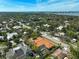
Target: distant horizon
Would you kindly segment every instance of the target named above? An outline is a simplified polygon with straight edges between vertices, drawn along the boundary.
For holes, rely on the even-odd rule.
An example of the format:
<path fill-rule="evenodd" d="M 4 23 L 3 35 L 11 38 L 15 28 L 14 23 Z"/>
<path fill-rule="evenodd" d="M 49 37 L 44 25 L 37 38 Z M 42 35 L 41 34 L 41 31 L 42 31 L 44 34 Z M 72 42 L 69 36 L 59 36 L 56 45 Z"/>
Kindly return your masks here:
<path fill-rule="evenodd" d="M 79 11 L 0 11 L 0 13 L 7 12 L 26 12 L 27 13 L 32 12 L 37 13 L 42 12 L 46 12 L 44 13 L 48 12 L 51 13 L 49 12 L 57 13 L 55 12 L 66 13 L 64 12 L 69 13 L 79 13 Z"/>

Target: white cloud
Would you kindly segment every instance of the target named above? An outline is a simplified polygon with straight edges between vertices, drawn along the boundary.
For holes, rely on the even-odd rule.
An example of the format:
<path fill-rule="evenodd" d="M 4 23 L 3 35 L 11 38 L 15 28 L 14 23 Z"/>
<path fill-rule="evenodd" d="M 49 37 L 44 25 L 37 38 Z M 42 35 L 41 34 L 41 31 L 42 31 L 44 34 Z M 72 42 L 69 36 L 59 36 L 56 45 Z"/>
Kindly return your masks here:
<path fill-rule="evenodd" d="M 72 11 L 72 10 L 75 10 L 76 11 L 78 8 L 75 7 L 79 6 L 79 2 L 75 2 L 79 0 L 64 0 L 60 2 L 54 3 L 52 3 L 59 0 L 50 0 L 47 3 L 39 3 L 38 6 L 40 12 L 42 9 L 43 11 Z M 49 2 L 51 2 L 49 3 Z M 51 3 L 51 4 L 50 4 Z"/>

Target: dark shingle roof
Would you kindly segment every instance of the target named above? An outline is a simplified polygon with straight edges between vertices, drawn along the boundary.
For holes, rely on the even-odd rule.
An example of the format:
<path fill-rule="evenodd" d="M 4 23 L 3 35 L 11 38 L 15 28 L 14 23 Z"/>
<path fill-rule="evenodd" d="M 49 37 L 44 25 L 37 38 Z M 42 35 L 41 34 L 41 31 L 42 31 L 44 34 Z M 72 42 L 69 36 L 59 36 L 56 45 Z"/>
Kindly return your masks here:
<path fill-rule="evenodd" d="M 18 57 L 24 54 L 23 50 L 21 49 L 17 50 L 16 50 L 14 55 L 17 57 Z"/>

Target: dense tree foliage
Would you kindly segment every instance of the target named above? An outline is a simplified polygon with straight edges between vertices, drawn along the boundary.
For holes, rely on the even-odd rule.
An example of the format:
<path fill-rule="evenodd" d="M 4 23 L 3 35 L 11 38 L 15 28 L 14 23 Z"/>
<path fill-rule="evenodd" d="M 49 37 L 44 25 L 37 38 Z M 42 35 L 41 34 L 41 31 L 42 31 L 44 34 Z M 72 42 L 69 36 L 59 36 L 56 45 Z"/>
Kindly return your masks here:
<path fill-rule="evenodd" d="M 75 49 L 74 47 L 70 45 L 70 49 L 71 55 L 72 58 L 70 59 L 79 59 L 79 42 L 77 42 L 77 47 Z"/>

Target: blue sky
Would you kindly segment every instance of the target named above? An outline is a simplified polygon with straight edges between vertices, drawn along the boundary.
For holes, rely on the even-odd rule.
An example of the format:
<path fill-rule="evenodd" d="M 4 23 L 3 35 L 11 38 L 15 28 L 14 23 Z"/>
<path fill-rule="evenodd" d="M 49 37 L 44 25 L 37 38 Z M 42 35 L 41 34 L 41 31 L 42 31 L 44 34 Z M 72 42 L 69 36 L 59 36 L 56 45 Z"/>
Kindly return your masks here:
<path fill-rule="evenodd" d="M 79 0 L 0 0 L 0 12 L 3 11 L 79 11 Z"/>

